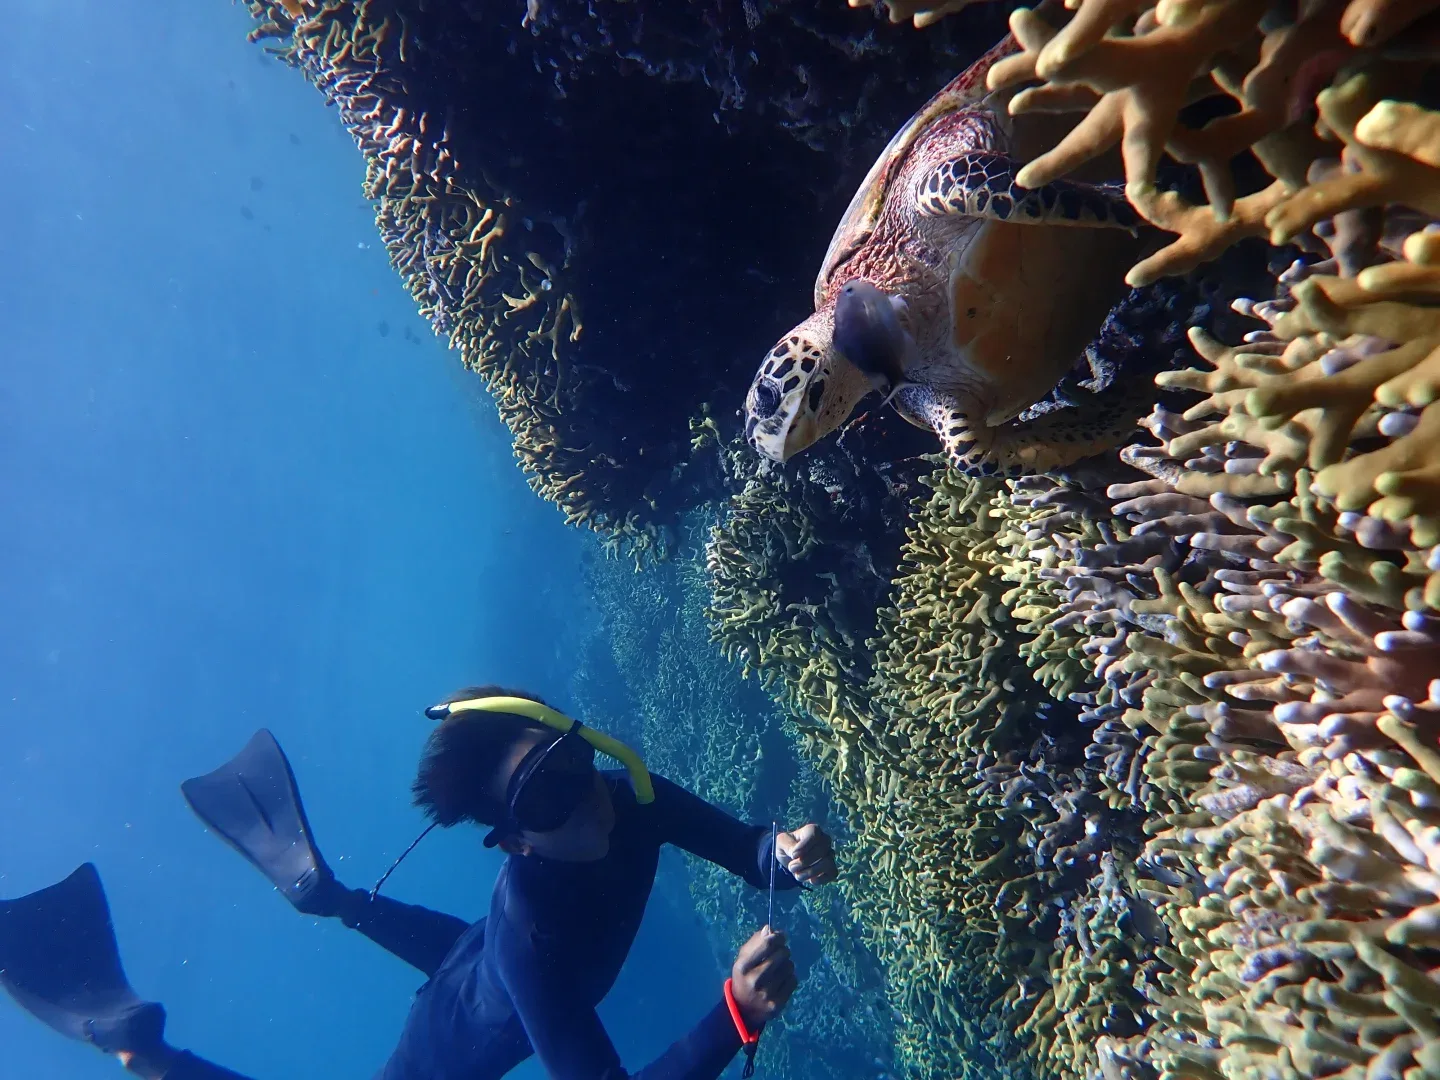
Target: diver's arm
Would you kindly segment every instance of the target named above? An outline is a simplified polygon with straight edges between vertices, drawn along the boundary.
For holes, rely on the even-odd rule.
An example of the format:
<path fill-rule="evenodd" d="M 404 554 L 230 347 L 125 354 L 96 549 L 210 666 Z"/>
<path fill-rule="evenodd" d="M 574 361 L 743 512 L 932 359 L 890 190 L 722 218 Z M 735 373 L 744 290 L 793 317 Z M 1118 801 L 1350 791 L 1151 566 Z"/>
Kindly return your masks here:
<path fill-rule="evenodd" d="M 407 904 L 384 895 L 372 895 L 366 889 L 346 890 L 335 899 L 333 913 L 348 927 L 356 930 L 392 954 L 419 970 L 428 977 L 433 977 L 454 944 L 471 926 L 457 917 L 416 905 Z"/>
<path fill-rule="evenodd" d="M 723 996 L 693 1029 L 648 1065 L 632 1074 L 626 1071 L 594 1008 L 578 998 L 570 975 L 539 954 L 527 935 L 512 931 L 493 934 L 486 945 L 494 944 L 497 970 L 534 1051 L 551 1080 L 717 1080 L 742 1045 Z"/>
<path fill-rule="evenodd" d="M 652 805 L 661 829 L 663 840 L 731 871 L 757 888 L 767 888 L 770 880 L 770 870 L 774 857 L 770 829 L 742 823 L 724 811 L 663 777 L 651 775 L 656 798 Z M 776 865 L 775 882 L 776 889 L 795 889 L 800 883 L 781 865 Z"/>

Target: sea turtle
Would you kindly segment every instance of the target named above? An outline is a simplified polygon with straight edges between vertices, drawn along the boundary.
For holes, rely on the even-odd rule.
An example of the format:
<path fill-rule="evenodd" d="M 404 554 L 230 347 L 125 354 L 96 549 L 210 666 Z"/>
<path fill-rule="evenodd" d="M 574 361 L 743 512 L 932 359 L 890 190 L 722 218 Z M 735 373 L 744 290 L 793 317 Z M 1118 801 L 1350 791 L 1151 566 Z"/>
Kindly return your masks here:
<path fill-rule="evenodd" d="M 969 473 L 1012 474 L 1058 468 L 1114 446 L 1135 429 L 1132 408 L 1054 408 L 1025 423 L 1016 416 L 1044 398 L 1080 360 L 1113 306 L 1128 293 L 1122 277 L 1140 251 L 1142 223 L 1124 198 L 1122 185 L 1063 180 L 1035 189 L 1021 189 L 1013 178 L 1023 162 L 1054 143 L 1056 116 L 1007 116 L 1008 94 L 985 91 L 986 73 L 997 60 L 1019 49 L 1009 36 L 934 96 L 892 139 L 857 190 L 834 235 L 814 286 L 815 312 L 787 334 L 766 355 L 746 398 L 746 439 L 761 453 L 782 463 L 843 424 L 867 392 L 887 389 L 898 412 L 913 424 L 935 430 L 952 462 Z M 882 376 L 873 365 L 836 347 L 835 308 L 848 282 L 867 282 L 891 298 L 910 345 L 903 383 Z M 874 334 L 849 334 L 856 341 L 889 340 L 883 325 Z"/>

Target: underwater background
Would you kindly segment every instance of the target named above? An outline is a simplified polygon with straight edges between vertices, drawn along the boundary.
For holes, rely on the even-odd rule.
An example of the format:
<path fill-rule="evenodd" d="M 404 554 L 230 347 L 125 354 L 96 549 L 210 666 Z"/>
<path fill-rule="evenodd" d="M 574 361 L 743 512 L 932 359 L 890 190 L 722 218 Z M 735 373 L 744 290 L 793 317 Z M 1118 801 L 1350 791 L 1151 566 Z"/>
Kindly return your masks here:
<path fill-rule="evenodd" d="M 390 1049 L 416 978 L 348 933 L 298 918 L 182 808 L 177 783 L 220 762 L 264 723 L 292 755 L 323 849 L 350 886 L 371 882 L 419 830 L 405 792 L 425 728 L 421 708 L 464 682 L 517 682 L 642 749 L 651 767 L 752 822 L 821 822 L 840 842 L 841 882 L 782 903 L 802 986 L 761 1047 L 764 1076 L 841 1080 L 1428 1080 L 1440 1077 L 1440 108 L 1440 4 L 1377 0 L 1308 3 L 900 0 L 250 0 L 147 8 L 22 2 L 2 62 L 8 158 L 1 436 L 7 448 L 5 721 L 0 730 L 0 897 L 27 892 L 94 858 L 106 880 L 132 981 L 170 1007 L 174 1040 L 258 1076 L 369 1074 Z M 764 918 L 763 895 L 673 852 L 665 858 L 640 941 L 603 1012 L 627 1064 L 648 1061 L 710 1004 L 736 947 Z M 424 843 L 386 891 L 471 916 L 485 903 L 497 864 L 463 831 Z M 31 1075 L 97 1076 L 111 1068 L 2 1008 L 3 1064 Z M 853 280 L 879 293 L 858 337 L 838 329 Z"/>

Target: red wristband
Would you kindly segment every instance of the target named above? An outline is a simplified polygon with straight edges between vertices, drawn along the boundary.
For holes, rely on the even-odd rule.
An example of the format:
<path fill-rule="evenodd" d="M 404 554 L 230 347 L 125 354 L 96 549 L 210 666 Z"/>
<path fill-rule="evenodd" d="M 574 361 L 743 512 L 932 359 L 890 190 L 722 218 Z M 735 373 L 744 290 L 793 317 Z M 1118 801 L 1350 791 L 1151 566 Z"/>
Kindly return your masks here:
<path fill-rule="evenodd" d="M 752 1046 L 758 1043 L 759 1034 L 751 1032 L 745 1022 L 733 992 L 733 979 L 727 978 L 724 984 L 724 994 L 731 1017 L 743 1044 L 747 1046 Z"/>

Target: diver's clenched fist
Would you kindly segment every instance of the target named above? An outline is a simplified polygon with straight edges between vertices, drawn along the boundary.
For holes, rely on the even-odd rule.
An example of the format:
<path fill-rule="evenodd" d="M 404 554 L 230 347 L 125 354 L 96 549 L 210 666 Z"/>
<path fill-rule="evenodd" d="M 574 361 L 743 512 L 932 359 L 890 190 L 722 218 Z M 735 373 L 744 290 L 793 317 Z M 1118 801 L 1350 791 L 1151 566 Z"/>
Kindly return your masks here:
<path fill-rule="evenodd" d="M 834 880 L 837 874 L 833 845 L 828 835 L 815 824 L 806 824 L 792 832 L 780 832 L 775 840 L 776 857 L 792 876 L 803 884 L 824 884 Z"/>
<path fill-rule="evenodd" d="M 732 993 L 747 1027 L 753 1031 L 782 1011 L 799 983 L 784 932 L 773 931 L 766 927 L 757 932 L 741 947 L 732 968 Z"/>

